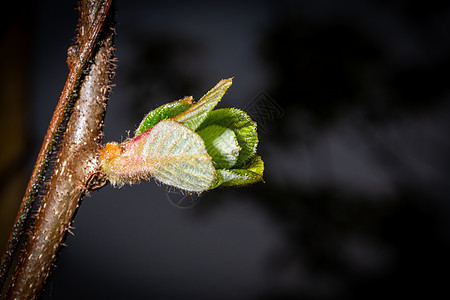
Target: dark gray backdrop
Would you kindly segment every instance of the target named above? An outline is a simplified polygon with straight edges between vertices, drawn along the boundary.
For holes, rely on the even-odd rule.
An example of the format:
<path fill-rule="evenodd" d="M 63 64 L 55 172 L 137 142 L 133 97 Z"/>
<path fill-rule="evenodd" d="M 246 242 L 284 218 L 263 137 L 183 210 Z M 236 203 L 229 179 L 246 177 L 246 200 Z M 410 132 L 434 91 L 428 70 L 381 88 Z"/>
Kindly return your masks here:
<path fill-rule="evenodd" d="M 450 6 L 444 2 L 432 1 L 417 3 L 409 1 L 324 1 L 247 1 L 183 2 L 117 1 L 117 70 L 105 123 L 105 142 L 124 140 L 149 110 L 159 105 L 192 94 L 196 100 L 222 78 L 234 77 L 233 85 L 218 107 L 248 108 L 260 122 L 260 153 L 266 165 L 265 182 L 245 188 L 231 188 L 209 192 L 196 199 L 194 207 L 181 209 L 171 204 L 182 196 L 152 182 L 116 189 L 107 187 L 85 198 L 74 222 L 74 236 L 69 236 L 42 299 L 295 299 L 378 299 L 385 296 L 430 296 L 448 292 L 445 274 L 450 267 L 449 198 L 449 99 L 448 70 L 450 66 Z M 73 37 L 76 20 L 75 1 L 45 1 L 34 6 L 29 100 L 31 123 L 29 129 L 33 142 L 29 152 L 29 171 L 66 79 L 65 55 Z"/>

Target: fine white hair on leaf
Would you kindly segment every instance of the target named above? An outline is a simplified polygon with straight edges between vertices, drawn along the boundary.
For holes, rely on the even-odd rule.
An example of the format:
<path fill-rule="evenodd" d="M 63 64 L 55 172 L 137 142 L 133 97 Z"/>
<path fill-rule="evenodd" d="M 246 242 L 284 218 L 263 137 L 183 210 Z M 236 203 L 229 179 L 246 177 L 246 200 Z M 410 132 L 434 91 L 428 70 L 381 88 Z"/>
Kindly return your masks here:
<path fill-rule="evenodd" d="M 147 180 L 151 177 L 167 185 L 191 192 L 201 192 L 208 189 L 212 184 L 215 178 L 215 171 L 211 158 L 207 152 L 203 141 L 198 134 L 178 122 L 171 120 L 163 120 L 141 134 L 121 144 L 110 144 L 105 147 L 104 153 L 101 157 L 102 168 L 110 182 L 114 185 L 119 186 L 136 183 L 142 180 Z"/>

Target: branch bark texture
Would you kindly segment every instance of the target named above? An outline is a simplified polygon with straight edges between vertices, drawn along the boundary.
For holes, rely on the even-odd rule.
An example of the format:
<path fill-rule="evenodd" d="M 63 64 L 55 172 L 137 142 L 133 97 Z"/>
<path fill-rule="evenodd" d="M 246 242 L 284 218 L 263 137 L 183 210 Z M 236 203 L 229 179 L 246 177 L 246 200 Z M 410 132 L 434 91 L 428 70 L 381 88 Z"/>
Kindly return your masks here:
<path fill-rule="evenodd" d="M 114 32 L 112 16 L 110 9 L 112 0 L 81 0 L 79 6 L 79 17 L 77 43 L 69 49 L 68 62 L 70 70 L 65 86 L 46 135 L 30 180 L 6 251 L 2 259 L 1 282 L 4 299 L 34 299 L 39 295 L 56 259 L 57 254 L 73 219 L 84 193 L 102 184 L 101 177 L 96 177 L 99 170 L 98 151 L 101 145 L 102 126 L 108 98 L 112 73 L 114 51 L 113 44 L 113 36 Z M 33 219 L 31 230 L 25 234 L 24 225 L 37 198 L 38 192 L 43 187 L 44 194 Z M 49 181 L 45 182 L 45 175 L 48 170 L 50 159 L 56 149 L 56 157 Z M 20 242 L 24 245 L 23 251 L 18 251 Z M 10 269 L 14 262 L 15 270 Z"/>

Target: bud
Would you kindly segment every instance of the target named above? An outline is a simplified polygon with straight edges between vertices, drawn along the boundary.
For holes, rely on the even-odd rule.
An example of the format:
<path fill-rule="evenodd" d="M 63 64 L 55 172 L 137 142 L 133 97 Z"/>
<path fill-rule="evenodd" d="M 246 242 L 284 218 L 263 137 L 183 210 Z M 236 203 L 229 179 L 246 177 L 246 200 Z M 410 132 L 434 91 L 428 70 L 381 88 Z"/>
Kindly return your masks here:
<path fill-rule="evenodd" d="M 238 109 L 221 109 L 213 110 L 231 84 L 233 79 L 222 80 L 196 103 L 192 104 L 192 96 L 163 105 L 150 112 L 140 124 L 134 137 L 120 144 L 116 143 L 108 143 L 99 153 L 101 167 L 110 182 L 115 186 L 135 183 L 152 178 L 171 186 L 190 192 L 200 192 L 220 186 L 242 185 L 254 183 L 262 180 L 264 165 L 261 159 L 256 153 L 258 141 L 255 122 L 244 112 Z"/>

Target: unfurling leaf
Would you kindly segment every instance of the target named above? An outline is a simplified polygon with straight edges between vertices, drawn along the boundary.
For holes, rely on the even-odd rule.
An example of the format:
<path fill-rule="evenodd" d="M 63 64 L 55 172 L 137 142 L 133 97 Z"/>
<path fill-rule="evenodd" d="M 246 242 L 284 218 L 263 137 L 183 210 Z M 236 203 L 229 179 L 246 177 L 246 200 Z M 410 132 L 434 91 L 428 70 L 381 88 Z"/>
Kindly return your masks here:
<path fill-rule="evenodd" d="M 213 188 L 220 186 L 245 185 L 252 184 L 263 180 L 262 177 L 264 169 L 264 164 L 259 156 L 255 155 L 255 157 L 250 160 L 249 164 L 246 168 L 238 169 L 223 169 L 217 170 L 217 179 Z"/>
<path fill-rule="evenodd" d="M 224 109 L 218 109 L 211 112 L 206 120 L 201 125 L 199 129 L 200 130 L 212 125 L 219 125 L 231 129 L 236 135 L 241 150 L 236 164 L 239 166 L 246 162 L 251 157 L 255 154 L 258 143 L 258 139 L 256 127 L 256 123 L 244 111 L 234 108 L 226 108 Z"/>
<path fill-rule="evenodd" d="M 206 118 L 211 110 L 216 106 L 232 83 L 232 79 L 222 79 L 216 86 L 207 93 L 196 103 L 188 109 L 174 118 L 177 121 L 185 125 L 189 128 L 195 131 L 201 124 Z"/>
<path fill-rule="evenodd" d="M 147 114 L 141 122 L 137 130 L 136 131 L 135 136 L 139 135 L 147 129 L 151 128 L 160 121 L 162 120 L 171 118 L 183 112 L 187 109 L 192 105 L 192 95 L 183 99 L 169 103 L 163 105 L 153 110 Z"/>
<path fill-rule="evenodd" d="M 264 166 L 263 162 L 256 152 L 258 139 L 255 122 L 242 110 L 231 108 L 213 110 L 232 83 L 232 79 L 222 80 L 196 103 L 192 103 L 192 96 L 163 105 L 151 111 L 141 122 L 134 137 L 120 144 L 116 143 L 108 143 L 99 153 L 101 167 L 108 179 L 113 185 L 120 186 L 127 183 L 134 183 L 152 178 L 171 186 L 190 192 L 200 192 L 221 186 L 244 185 L 262 181 Z"/>
<path fill-rule="evenodd" d="M 122 185 L 126 183 L 133 183 L 153 177 L 168 185 L 192 192 L 201 192 L 210 187 L 215 178 L 215 171 L 211 159 L 206 150 L 203 142 L 199 135 L 173 120 L 163 120 L 133 139 L 116 146 L 120 147 L 111 155 L 106 154 L 102 159 L 102 167 L 108 178 L 113 185 Z"/>
<path fill-rule="evenodd" d="M 198 133 L 205 143 L 207 151 L 212 158 L 215 163 L 215 167 L 219 169 L 226 168 L 230 168 L 235 165 L 237 161 L 239 153 L 240 148 L 234 132 L 227 128 L 216 125 L 212 125 L 201 130 Z"/>

